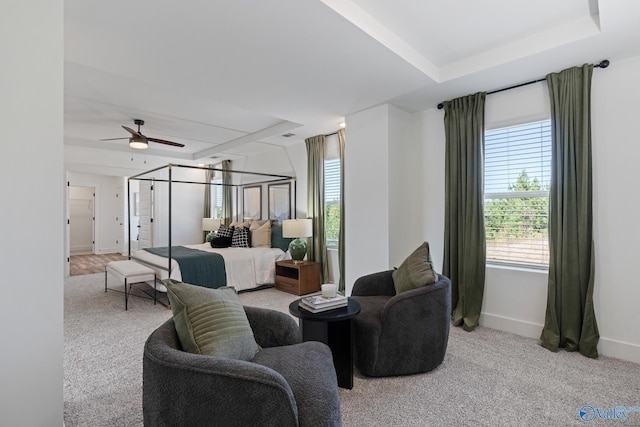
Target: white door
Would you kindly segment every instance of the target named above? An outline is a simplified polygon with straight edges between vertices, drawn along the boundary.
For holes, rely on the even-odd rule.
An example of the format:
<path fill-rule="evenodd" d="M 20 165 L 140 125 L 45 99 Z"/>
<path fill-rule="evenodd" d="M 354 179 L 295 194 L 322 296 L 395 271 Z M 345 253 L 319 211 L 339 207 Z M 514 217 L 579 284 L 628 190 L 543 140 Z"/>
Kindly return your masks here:
<path fill-rule="evenodd" d="M 138 212 L 139 216 L 139 226 L 136 237 L 133 234 L 137 233 L 133 229 L 131 238 L 137 237 L 139 249 L 153 246 L 153 182 L 149 181 L 140 181 L 139 188 Z"/>

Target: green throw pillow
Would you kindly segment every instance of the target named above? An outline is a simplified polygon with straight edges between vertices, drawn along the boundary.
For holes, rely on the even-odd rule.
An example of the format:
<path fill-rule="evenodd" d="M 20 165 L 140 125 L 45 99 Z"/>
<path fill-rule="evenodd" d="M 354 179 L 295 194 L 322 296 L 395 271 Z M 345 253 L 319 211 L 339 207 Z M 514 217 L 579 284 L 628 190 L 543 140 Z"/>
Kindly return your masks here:
<path fill-rule="evenodd" d="M 256 342 L 245 312 L 239 298 L 233 288 L 223 288 L 213 289 L 188 284 L 172 280 L 164 280 L 171 305 L 176 329 L 183 350 L 193 353 L 225 357 L 243 360 L 251 360 L 260 348 Z"/>
<path fill-rule="evenodd" d="M 285 253 L 288 249 L 290 242 L 294 239 L 290 238 L 284 238 L 282 234 L 282 224 L 278 223 L 277 221 L 273 221 L 271 227 L 271 247 L 276 248 L 281 248 Z"/>
<path fill-rule="evenodd" d="M 428 243 L 424 242 L 410 255 L 402 263 L 392 274 L 396 294 L 421 287 L 434 283 L 436 280 L 436 274 L 433 268 Z"/>

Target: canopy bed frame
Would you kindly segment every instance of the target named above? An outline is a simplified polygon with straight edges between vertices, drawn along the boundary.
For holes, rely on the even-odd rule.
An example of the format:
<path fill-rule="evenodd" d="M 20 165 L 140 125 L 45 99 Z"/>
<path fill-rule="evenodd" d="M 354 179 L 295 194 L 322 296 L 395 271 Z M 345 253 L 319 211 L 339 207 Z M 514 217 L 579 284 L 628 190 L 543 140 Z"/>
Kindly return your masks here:
<path fill-rule="evenodd" d="M 272 185 L 289 183 L 292 193 L 289 197 L 289 213 L 295 212 L 296 200 L 296 180 L 295 176 L 236 170 L 226 170 L 221 168 L 209 166 L 192 166 L 172 163 L 129 177 L 127 183 L 127 196 L 128 200 L 127 207 L 129 241 L 128 245 L 128 257 L 144 264 L 165 270 L 170 278 L 173 268 L 172 247 L 172 218 L 173 206 L 172 193 L 174 184 L 187 184 L 217 186 L 223 187 L 230 186 L 235 190 L 235 209 L 231 219 L 241 222 L 241 211 L 239 207 L 240 199 L 243 195 L 239 190 L 248 187 L 262 186 L 263 184 Z M 141 259 L 132 254 L 131 241 L 132 232 L 131 211 L 132 207 L 131 202 L 131 181 L 148 181 L 154 186 L 160 183 L 166 183 L 168 187 L 167 199 L 168 201 L 166 222 L 168 227 L 166 255 L 167 265 L 159 265 L 146 259 Z M 235 183 L 218 183 L 206 181 L 206 171 L 229 173 L 231 177 L 246 176 L 251 178 L 251 182 Z M 180 172 L 187 170 L 202 170 L 202 180 L 181 179 Z M 151 216 L 152 220 L 155 214 L 152 212 Z M 262 196 L 260 202 L 262 207 Z M 267 221 L 272 220 L 267 217 Z M 151 205 L 153 210 L 153 201 Z"/>

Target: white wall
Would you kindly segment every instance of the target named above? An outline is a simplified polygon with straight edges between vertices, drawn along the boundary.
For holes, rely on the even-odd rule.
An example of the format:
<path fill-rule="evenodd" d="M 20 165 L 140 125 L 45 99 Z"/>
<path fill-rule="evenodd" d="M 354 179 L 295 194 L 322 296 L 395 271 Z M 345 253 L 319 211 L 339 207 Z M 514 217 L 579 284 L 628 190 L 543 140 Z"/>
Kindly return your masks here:
<path fill-rule="evenodd" d="M 390 105 L 382 105 L 346 117 L 345 152 L 345 181 L 344 185 L 345 221 L 345 282 L 347 294 L 350 293 L 353 283 L 359 276 L 389 268 L 390 240 L 389 234 L 390 220 L 390 163 L 389 159 Z"/>
<path fill-rule="evenodd" d="M 3 344 L 0 368 L 0 426 L 59 426 L 63 424 L 63 316 L 64 202 L 65 198 L 63 162 L 63 0 L 36 1 L 32 2 L 9 2 L 4 4 L 0 20 L 0 52 L 2 56 L 0 87 L 0 134 L 3 152 L 3 166 L 0 170 L 0 189 L 4 202 L 0 232 L 4 247 L 1 263 L 3 308 L 0 312 L 0 339 Z"/>
<path fill-rule="evenodd" d="M 389 223 L 389 268 L 400 266 L 404 259 L 423 242 L 424 208 L 422 201 L 429 185 L 424 179 L 416 178 L 424 168 L 421 154 L 423 150 L 419 139 L 414 136 L 414 116 L 394 106 L 389 106 L 389 203 L 388 207 Z"/>
<path fill-rule="evenodd" d="M 637 269 L 639 251 L 637 245 L 640 240 L 640 228 L 637 224 L 640 201 L 638 194 L 638 160 L 640 156 L 640 140 L 637 123 L 640 116 L 640 105 L 637 98 L 640 93 L 640 56 L 622 61 L 615 61 L 605 70 L 594 70 L 592 99 L 594 190 L 594 233 L 596 257 L 596 274 L 594 301 L 601 338 L 600 350 L 606 354 L 640 362 L 640 321 L 637 314 L 640 291 Z"/>
<path fill-rule="evenodd" d="M 171 246 L 203 243 L 203 233 L 201 227 L 204 209 L 204 199 L 205 185 L 173 182 L 171 192 L 171 217 L 172 236 Z M 154 246 L 168 246 L 169 214 L 169 183 L 157 182 L 154 185 L 154 195 L 155 199 L 153 221 L 154 219 Z M 172 168 L 172 180 L 176 181 L 180 180 L 196 182 L 204 182 L 204 171 L 199 169 Z"/>
<path fill-rule="evenodd" d="M 640 57 L 615 62 L 606 70 L 595 69 L 592 86 L 592 125 L 594 200 L 594 236 L 596 252 L 596 273 L 594 302 L 601 338 L 599 348 L 601 354 L 640 362 L 640 322 L 637 318 L 637 303 L 640 299 L 640 290 L 634 265 L 638 254 L 636 242 L 640 240 L 640 228 L 636 224 L 637 213 L 640 207 L 640 200 L 637 196 L 637 160 L 640 156 L 640 148 L 635 123 L 640 113 L 640 107 L 635 96 L 640 92 L 640 85 L 636 77 L 640 72 Z M 547 272 L 522 269 L 488 267 L 481 321 L 482 325 L 538 338 L 544 322 L 547 288 Z M 434 109 L 417 113 L 416 131 L 423 144 L 424 173 L 422 177 L 428 188 L 422 200 L 425 212 L 424 236 L 430 243 L 436 265 L 442 266 L 444 207 L 444 144 L 443 111 Z M 486 119 L 488 125 L 493 127 L 513 124 L 522 119 L 536 120 L 548 116 L 548 96 L 544 83 L 487 96 Z"/>

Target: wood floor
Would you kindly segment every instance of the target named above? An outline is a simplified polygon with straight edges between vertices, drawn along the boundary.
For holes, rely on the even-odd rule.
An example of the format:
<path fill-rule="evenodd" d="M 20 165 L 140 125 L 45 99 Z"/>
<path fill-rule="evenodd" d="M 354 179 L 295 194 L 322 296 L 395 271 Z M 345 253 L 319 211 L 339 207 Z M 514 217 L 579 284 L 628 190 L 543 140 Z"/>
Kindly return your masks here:
<path fill-rule="evenodd" d="M 110 253 L 107 254 L 72 255 L 70 258 L 70 275 L 72 276 L 99 273 L 104 273 L 105 264 L 111 261 L 125 260 L 129 258 L 118 253 Z"/>

